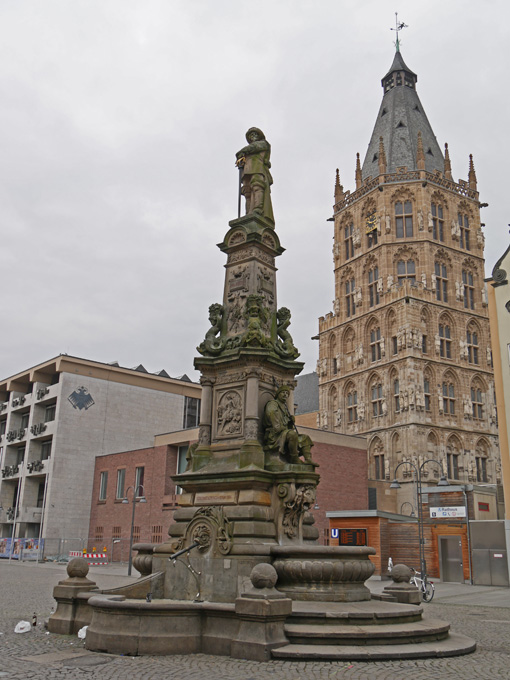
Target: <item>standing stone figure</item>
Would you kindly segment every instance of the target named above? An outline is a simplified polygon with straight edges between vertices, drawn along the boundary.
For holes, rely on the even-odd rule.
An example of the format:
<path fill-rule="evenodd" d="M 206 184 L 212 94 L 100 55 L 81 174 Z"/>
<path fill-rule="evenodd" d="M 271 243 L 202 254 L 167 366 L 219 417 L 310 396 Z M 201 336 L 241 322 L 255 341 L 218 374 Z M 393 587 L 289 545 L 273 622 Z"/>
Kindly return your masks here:
<path fill-rule="evenodd" d="M 249 144 L 236 153 L 236 165 L 240 168 L 241 176 L 241 193 L 246 199 L 246 214 L 256 213 L 263 216 L 274 224 L 274 219 L 270 191 L 270 187 L 273 181 L 270 171 L 270 156 L 271 148 L 262 131 L 255 127 L 251 127 L 245 135 Z"/>
<path fill-rule="evenodd" d="M 299 456 L 303 456 L 305 463 L 312 464 L 311 453 L 312 441 L 308 435 L 300 435 L 295 426 L 294 418 L 290 413 L 287 406 L 290 390 L 288 386 L 283 385 L 277 391 L 274 399 L 269 401 L 265 406 L 263 419 L 264 433 L 264 446 L 268 452 L 279 454 L 290 463 L 295 464 L 301 463 Z"/>

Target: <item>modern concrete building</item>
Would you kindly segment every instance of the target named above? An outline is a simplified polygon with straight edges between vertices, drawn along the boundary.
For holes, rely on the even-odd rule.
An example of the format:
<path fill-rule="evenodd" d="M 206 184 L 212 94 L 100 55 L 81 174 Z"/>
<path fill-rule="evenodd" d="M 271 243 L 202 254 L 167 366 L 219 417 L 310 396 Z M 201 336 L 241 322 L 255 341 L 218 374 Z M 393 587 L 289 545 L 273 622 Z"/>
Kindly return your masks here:
<path fill-rule="evenodd" d="M 416 90 L 417 78 L 397 50 L 391 67 L 382 80 L 383 97 L 363 165 L 357 155 L 355 191 L 343 190 L 337 170 L 335 190 L 333 251 L 335 286 L 334 311 L 319 319 L 319 423 L 324 430 L 368 436 L 370 507 L 397 513 L 401 501 L 412 500 L 411 485 L 403 485 L 398 498 L 387 489 L 398 464 L 407 460 L 419 467 L 425 459 L 437 459 L 451 483 L 499 484 L 501 475 L 486 287 L 484 281 L 484 237 L 480 220 L 480 200 L 472 157 L 466 164 L 468 180 L 454 180 L 447 144 L 443 155 Z M 438 481 L 441 467 L 428 464 L 423 470 L 424 481 Z M 400 481 L 413 481 L 411 465 L 399 468 Z"/>
<path fill-rule="evenodd" d="M 88 536 L 91 497 L 96 456 L 153 446 L 155 432 L 194 427 L 198 424 L 201 387 L 186 379 L 173 379 L 164 371 L 152 375 L 141 365 L 133 369 L 61 355 L 0 382 L 0 465 L 2 476 L 0 483 L 0 538 L 45 538 L 45 553 L 59 552 L 59 541 L 73 539 L 86 540 Z M 118 491 L 123 496 L 124 478 L 115 479 Z"/>

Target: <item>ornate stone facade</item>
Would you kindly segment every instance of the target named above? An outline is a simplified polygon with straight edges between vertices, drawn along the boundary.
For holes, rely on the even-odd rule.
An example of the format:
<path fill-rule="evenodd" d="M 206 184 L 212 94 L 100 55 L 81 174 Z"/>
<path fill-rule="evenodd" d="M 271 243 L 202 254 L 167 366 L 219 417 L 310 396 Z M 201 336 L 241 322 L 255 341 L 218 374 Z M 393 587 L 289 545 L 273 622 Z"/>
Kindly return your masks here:
<path fill-rule="evenodd" d="M 405 459 L 418 463 L 430 457 L 440 461 L 450 481 L 499 483 L 501 471 L 497 438 L 497 419 L 484 272 L 484 241 L 480 219 L 480 204 L 473 162 L 470 157 L 468 181 L 453 182 L 447 144 L 442 156 L 415 90 L 416 78 L 397 53 L 393 66 L 383 80 L 384 97 L 362 172 L 358 154 L 355 192 L 344 191 L 337 172 L 335 191 L 333 252 L 335 279 L 334 311 L 319 319 L 320 426 L 338 432 L 369 435 L 369 479 L 392 480 L 396 465 Z M 424 478 L 439 478 L 440 471 L 433 466 L 424 467 Z M 403 466 L 399 471 L 412 480 L 412 470 Z M 403 147 L 412 149 L 412 154 L 403 161 Z"/>

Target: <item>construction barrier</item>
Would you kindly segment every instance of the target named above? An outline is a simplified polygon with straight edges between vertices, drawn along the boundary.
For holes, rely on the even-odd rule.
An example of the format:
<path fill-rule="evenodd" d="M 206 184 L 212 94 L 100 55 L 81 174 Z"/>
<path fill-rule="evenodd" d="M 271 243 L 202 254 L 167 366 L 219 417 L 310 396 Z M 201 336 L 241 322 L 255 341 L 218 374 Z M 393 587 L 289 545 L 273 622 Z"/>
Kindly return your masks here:
<path fill-rule="evenodd" d="M 78 551 L 69 551 L 69 557 L 81 557 L 87 560 L 88 566 L 95 566 L 108 565 L 108 557 L 107 553 L 86 553 Z"/>

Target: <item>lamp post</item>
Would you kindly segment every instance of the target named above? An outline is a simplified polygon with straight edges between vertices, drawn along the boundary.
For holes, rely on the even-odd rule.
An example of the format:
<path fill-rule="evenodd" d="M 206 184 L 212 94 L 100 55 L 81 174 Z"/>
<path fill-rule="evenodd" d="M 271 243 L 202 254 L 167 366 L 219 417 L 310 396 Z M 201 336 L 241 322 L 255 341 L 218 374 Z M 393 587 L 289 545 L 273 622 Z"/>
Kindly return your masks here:
<path fill-rule="evenodd" d="M 141 484 L 136 487 L 130 486 L 126 489 L 126 495 L 122 502 L 124 505 L 129 503 L 128 497 L 128 493 L 130 489 L 133 491 L 133 495 L 132 504 L 133 504 L 131 525 L 130 536 L 129 554 L 128 563 L 128 575 L 131 576 L 132 566 L 132 552 L 133 538 L 134 528 L 135 510 L 135 506 L 137 498 L 137 493 L 141 488 L 142 492 L 142 496 L 138 498 L 138 502 L 143 503 L 147 502 L 144 495 L 144 488 Z"/>
<path fill-rule="evenodd" d="M 421 473 L 426 464 L 433 463 L 439 466 L 441 471 L 441 476 L 437 486 L 449 486 L 448 481 L 445 476 L 441 462 L 434 459 L 427 459 L 419 466 L 409 461 L 403 461 L 396 466 L 394 473 L 395 477 L 389 488 L 398 490 L 401 486 L 396 477 L 398 469 L 404 465 L 409 465 L 414 469 L 416 476 L 417 489 L 418 509 L 419 556 L 420 564 L 421 578 L 426 582 L 426 565 L 424 545 L 424 525 L 422 501 L 422 482 Z"/>

